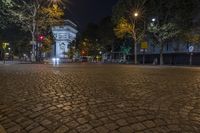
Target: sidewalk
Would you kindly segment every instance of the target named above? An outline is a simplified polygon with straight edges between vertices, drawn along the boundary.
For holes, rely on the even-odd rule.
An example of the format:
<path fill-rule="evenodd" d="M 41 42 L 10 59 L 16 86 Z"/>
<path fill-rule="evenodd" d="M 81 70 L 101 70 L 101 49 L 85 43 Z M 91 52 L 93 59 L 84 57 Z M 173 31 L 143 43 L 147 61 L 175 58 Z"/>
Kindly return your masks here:
<path fill-rule="evenodd" d="M 32 62 L 22 61 L 5 61 L 5 64 L 4 61 L 0 61 L 0 65 L 7 64 L 23 64 L 30 63 Z"/>

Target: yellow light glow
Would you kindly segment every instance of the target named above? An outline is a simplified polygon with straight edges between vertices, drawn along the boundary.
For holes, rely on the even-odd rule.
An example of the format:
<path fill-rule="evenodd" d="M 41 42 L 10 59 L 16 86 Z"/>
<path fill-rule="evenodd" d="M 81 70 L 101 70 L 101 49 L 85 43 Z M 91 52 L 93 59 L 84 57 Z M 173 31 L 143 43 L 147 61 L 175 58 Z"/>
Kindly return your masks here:
<path fill-rule="evenodd" d="M 139 15 L 136 11 L 134 14 L 135 17 L 138 17 Z"/>

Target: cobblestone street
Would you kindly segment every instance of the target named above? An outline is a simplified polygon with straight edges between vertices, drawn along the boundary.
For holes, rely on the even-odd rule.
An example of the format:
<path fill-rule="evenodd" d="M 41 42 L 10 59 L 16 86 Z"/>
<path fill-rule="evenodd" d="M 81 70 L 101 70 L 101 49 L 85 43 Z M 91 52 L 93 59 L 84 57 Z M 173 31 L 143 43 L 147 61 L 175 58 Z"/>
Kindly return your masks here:
<path fill-rule="evenodd" d="M 189 68 L 165 67 L 121 65 L 102 65 L 72 64 L 70 65 L 63 65 L 58 67 L 54 67 L 50 65 L 0 65 L 0 123 L 8 133 L 136 133 L 200 133 L 200 68 Z"/>

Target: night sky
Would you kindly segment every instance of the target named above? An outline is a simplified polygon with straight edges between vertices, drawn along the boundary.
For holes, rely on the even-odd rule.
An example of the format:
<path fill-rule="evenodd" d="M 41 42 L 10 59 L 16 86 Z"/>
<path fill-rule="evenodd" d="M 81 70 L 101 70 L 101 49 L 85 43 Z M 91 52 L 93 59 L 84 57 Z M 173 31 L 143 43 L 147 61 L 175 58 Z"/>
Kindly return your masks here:
<path fill-rule="evenodd" d="M 112 9 L 113 5 L 119 0 L 71 0 L 66 11 L 67 17 L 65 18 L 68 18 L 75 22 L 79 27 L 79 29 L 83 30 L 88 23 L 91 22 L 97 23 L 103 18 L 112 14 Z"/>

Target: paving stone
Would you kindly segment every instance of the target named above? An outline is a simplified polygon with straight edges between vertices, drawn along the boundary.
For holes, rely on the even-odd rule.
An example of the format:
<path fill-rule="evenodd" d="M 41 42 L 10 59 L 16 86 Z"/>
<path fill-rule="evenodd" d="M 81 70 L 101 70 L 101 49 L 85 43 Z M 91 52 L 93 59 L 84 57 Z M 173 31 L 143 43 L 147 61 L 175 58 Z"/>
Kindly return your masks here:
<path fill-rule="evenodd" d="M 44 109 L 44 107 L 40 106 L 41 107 L 34 108 L 33 111 L 36 112 L 40 111 Z"/>
<path fill-rule="evenodd" d="M 116 131 L 112 131 L 109 133 L 121 133 L 119 131 L 115 130 Z"/>
<path fill-rule="evenodd" d="M 80 124 L 84 124 L 88 122 L 85 118 L 78 118 L 77 120 Z"/>
<path fill-rule="evenodd" d="M 92 126 L 88 124 L 83 124 L 85 125 L 82 125 L 78 127 L 77 128 L 78 131 L 81 132 L 86 133 L 92 129 Z"/>
<path fill-rule="evenodd" d="M 116 115 L 112 115 L 114 116 L 109 116 L 109 120 L 110 119 L 114 121 L 118 120 L 120 118 Z"/>
<path fill-rule="evenodd" d="M 79 132 L 75 130 L 71 130 L 67 133 L 77 133 Z"/>
<path fill-rule="evenodd" d="M 53 110 L 58 109 L 54 106 L 52 106 L 48 108 L 50 109 L 48 110 Z"/>
<path fill-rule="evenodd" d="M 138 123 L 138 120 L 134 117 L 130 117 L 126 119 L 128 123 L 132 123 L 130 124 L 134 123 Z"/>
<path fill-rule="evenodd" d="M 39 124 L 37 123 L 33 123 L 27 127 L 26 126 L 26 130 L 28 130 L 28 131 L 33 129 L 39 126 Z"/>
<path fill-rule="evenodd" d="M 69 129 L 69 128 L 63 125 L 64 126 L 62 126 L 57 129 L 56 130 L 54 133 L 66 133 Z"/>
<path fill-rule="evenodd" d="M 97 127 L 103 125 L 103 124 L 104 123 L 99 120 L 93 120 L 88 122 L 94 127 Z"/>
<path fill-rule="evenodd" d="M 21 122 L 20 125 L 24 128 L 32 124 L 34 122 L 30 120 L 26 120 L 28 121 Z"/>
<path fill-rule="evenodd" d="M 136 123 L 132 125 L 131 126 L 133 130 L 134 128 L 134 131 L 140 131 L 146 129 L 146 127 L 141 123 Z"/>
<path fill-rule="evenodd" d="M 146 126 L 146 127 L 151 128 L 155 127 L 157 125 L 152 121 L 146 121 L 142 123 Z"/>
<path fill-rule="evenodd" d="M 30 133 L 39 133 L 44 130 L 44 127 L 39 126 L 35 128 L 30 131 Z"/>
<path fill-rule="evenodd" d="M 42 121 L 41 122 L 40 124 L 44 126 L 49 125 L 52 123 L 52 122 L 46 119 Z"/>
<path fill-rule="evenodd" d="M 180 131 L 181 130 L 179 126 L 175 125 L 168 125 L 167 127 L 172 131 Z"/>
<path fill-rule="evenodd" d="M 8 129 L 7 128 L 7 132 L 11 133 L 20 132 L 21 130 L 22 129 L 18 126 L 14 126 L 12 127 Z"/>
<path fill-rule="evenodd" d="M 96 133 L 98 132 L 94 129 L 91 130 L 86 133 Z"/>
<path fill-rule="evenodd" d="M 47 130 L 43 130 L 43 131 L 40 132 L 42 133 L 51 133 L 51 132 Z"/>
<path fill-rule="evenodd" d="M 95 130 L 99 133 L 108 133 L 110 131 L 108 129 L 103 126 L 100 127 L 95 128 Z"/>
<path fill-rule="evenodd" d="M 55 106 L 59 107 L 57 108 L 61 108 L 65 105 L 60 104 Z"/>
<path fill-rule="evenodd" d="M 66 106 L 62 108 L 65 110 L 70 110 L 71 108 L 71 106 Z"/>
<path fill-rule="evenodd" d="M 130 127 L 126 126 L 127 127 L 123 127 L 119 128 L 120 133 L 133 133 L 133 131 Z"/>
<path fill-rule="evenodd" d="M 74 128 L 78 126 L 79 124 L 79 123 L 75 121 L 71 121 L 67 123 L 67 126 L 70 128 Z"/>
<path fill-rule="evenodd" d="M 128 124 L 126 121 L 127 120 L 121 119 L 119 120 L 117 120 L 116 123 L 120 126 L 124 126 Z"/>
<path fill-rule="evenodd" d="M 164 120 L 160 119 L 156 119 L 155 121 L 154 119 L 155 124 L 159 126 L 164 125 L 166 125 L 166 122 Z"/>
<path fill-rule="evenodd" d="M 40 132 L 45 133 L 58 131 L 59 132 L 79 132 L 96 133 L 142 132 L 146 133 L 157 132 L 186 132 L 200 132 L 200 114 L 199 116 L 200 104 L 199 100 L 200 92 L 198 94 L 200 78 L 197 73 L 200 73 L 200 69 L 194 68 L 186 68 L 151 66 L 114 65 L 76 64 L 69 64 L 56 67 L 49 65 L 34 64 L 28 65 L 0 65 L 0 79 L 1 83 L 0 88 L 0 122 L 7 132 L 19 133 Z"/>

